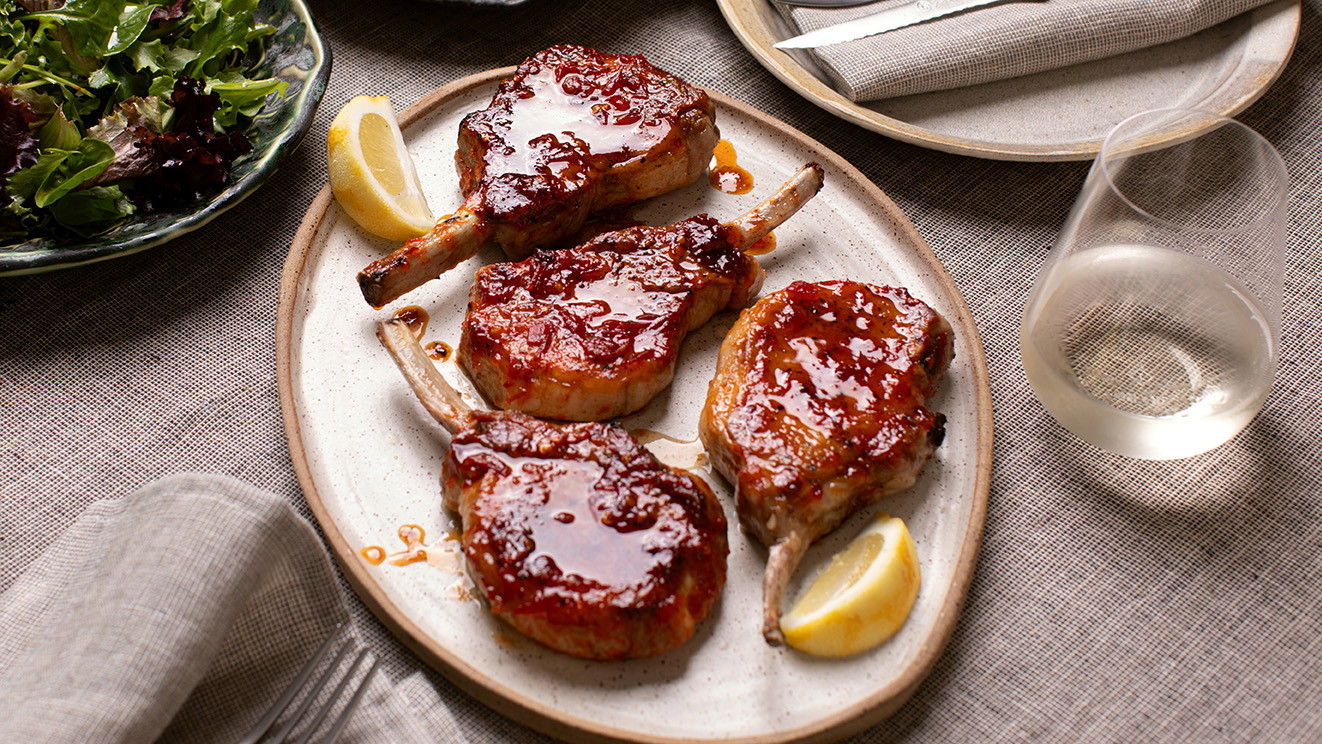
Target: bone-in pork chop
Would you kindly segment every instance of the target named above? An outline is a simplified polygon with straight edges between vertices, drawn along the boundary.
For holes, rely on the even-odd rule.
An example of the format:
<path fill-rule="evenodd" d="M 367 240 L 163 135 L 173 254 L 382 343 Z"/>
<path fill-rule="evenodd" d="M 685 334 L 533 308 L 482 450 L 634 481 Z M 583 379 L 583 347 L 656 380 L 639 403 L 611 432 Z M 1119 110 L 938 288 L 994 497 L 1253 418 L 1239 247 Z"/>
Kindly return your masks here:
<path fill-rule="evenodd" d="M 651 656 L 680 646 L 709 614 L 724 587 L 728 549 L 725 515 L 716 497 L 701 479 L 663 465 L 623 429 L 598 423 L 554 424 L 517 412 L 470 410 L 430 361 L 405 321 L 391 321 L 378 327 L 378 335 L 426 409 L 453 434 L 440 474 L 444 503 L 462 519 L 461 540 L 469 571 L 492 611 L 526 635 L 558 651 L 585 658 L 607 660 Z"/>
<path fill-rule="evenodd" d="M 488 265 L 477 272 L 463 326 L 458 358 L 480 390 L 495 406 L 563 420 L 603 420 L 633 413 L 671 383 L 683 338 L 718 312 L 743 308 L 757 293 L 766 274 L 756 260 L 743 252 L 800 208 L 821 188 L 822 167 L 809 163 L 768 199 L 737 219 L 724 224 L 702 214 L 671 225 L 631 227 L 602 235 L 580 246 L 558 251 L 541 251 L 521 262 Z"/>
<path fill-rule="evenodd" d="M 554 247 L 573 236 L 593 212 L 649 198 L 692 183 L 704 172 L 718 138 L 714 106 L 707 94 L 635 55 L 610 54 L 579 46 L 559 45 L 539 52 L 521 63 L 512 78 L 501 83 L 488 108 L 468 114 L 461 122 L 456 160 L 464 202 L 453 214 L 441 219 L 433 230 L 361 270 L 358 280 L 366 301 L 378 308 L 435 277 L 489 245 L 499 246 L 510 259 L 523 259 L 538 247 Z"/>
<path fill-rule="evenodd" d="M 904 290 L 849 281 L 800 282 L 768 295 L 744 312 L 724 341 L 700 422 L 700 435 L 718 470 L 735 486 L 737 510 L 743 526 L 770 549 L 764 584 L 764 635 L 773 646 L 781 641 L 779 625 L 781 597 L 792 573 L 809 545 L 856 511 L 912 485 L 944 437 L 944 416 L 925 407 L 953 356 L 953 330 L 939 314 Z"/>

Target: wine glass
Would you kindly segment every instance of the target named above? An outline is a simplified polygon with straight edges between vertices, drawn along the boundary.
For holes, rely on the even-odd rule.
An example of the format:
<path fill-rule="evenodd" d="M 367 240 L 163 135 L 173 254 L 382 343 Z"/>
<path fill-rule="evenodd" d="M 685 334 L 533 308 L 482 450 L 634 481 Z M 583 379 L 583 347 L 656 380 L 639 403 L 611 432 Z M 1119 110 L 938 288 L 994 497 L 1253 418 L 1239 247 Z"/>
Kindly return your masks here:
<path fill-rule="evenodd" d="M 1266 139 L 1237 121 L 1199 110 L 1165 109 L 1143 112 L 1121 122 L 1109 133 L 1029 299 L 1021 331 L 1021 354 L 1030 386 L 1051 415 L 1075 435 L 1107 451 L 1131 457 L 1160 460 L 1195 456 L 1225 443 L 1250 423 L 1270 393 L 1279 353 L 1288 183 L 1284 162 Z"/>

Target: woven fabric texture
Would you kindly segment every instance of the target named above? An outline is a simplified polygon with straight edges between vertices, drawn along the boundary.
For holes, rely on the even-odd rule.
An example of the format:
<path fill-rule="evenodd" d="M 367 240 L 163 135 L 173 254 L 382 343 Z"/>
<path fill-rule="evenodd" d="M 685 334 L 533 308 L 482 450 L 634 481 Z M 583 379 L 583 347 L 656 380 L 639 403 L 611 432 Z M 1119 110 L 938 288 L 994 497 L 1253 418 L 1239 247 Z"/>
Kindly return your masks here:
<path fill-rule="evenodd" d="M 1281 149 L 1292 177 L 1281 368 L 1273 393 L 1256 422 L 1228 445 L 1189 461 L 1146 463 L 1114 457 L 1079 444 L 1054 422 L 1032 396 L 1021 367 L 1016 334 L 1027 293 L 1086 175 L 1088 163 L 1023 163 L 973 159 L 911 146 L 848 124 L 797 96 L 746 53 L 711 0 L 536 0 L 508 7 L 419 2 L 380 4 L 314 0 L 311 7 L 335 57 L 330 86 L 307 139 L 266 186 L 203 229 L 152 250 L 79 269 L 0 281 L 0 592 L 9 587 L 96 500 L 124 498 L 150 481 L 183 471 L 222 473 L 276 494 L 311 519 L 289 459 L 275 377 L 275 327 L 280 272 L 298 223 L 326 179 L 323 139 L 332 115 L 357 93 L 389 95 L 400 107 L 461 76 L 514 63 L 540 48 L 565 41 L 640 54 L 691 81 L 745 101 L 807 133 L 854 164 L 903 209 L 952 275 L 979 325 L 988 359 L 996 428 L 991 494 L 981 553 L 957 629 L 936 667 L 907 705 L 853 742 L 1131 741 L 1221 743 L 1322 741 L 1322 384 L 1322 290 L 1315 278 L 1322 269 L 1322 0 L 1304 0 L 1300 43 L 1279 81 L 1238 117 Z M 471 742 L 551 741 L 487 709 L 424 666 L 346 589 L 349 614 L 357 631 L 385 660 L 386 676 L 420 694 L 430 687 Z"/>
<path fill-rule="evenodd" d="M 1162 0 L 1051 0 L 1047 2 L 1013 2 L 984 7 L 860 39 L 816 48 L 811 52 L 831 78 L 837 90 L 853 101 L 871 101 L 1008 79 L 1114 56 L 1180 39 L 1247 12 L 1270 0 L 1191 0 L 1185 3 Z M 793 26 L 806 33 L 905 4 L 912 0 L 887 0 L 858 7 L 829 9 L 777 6 Z"/>
<path fill-rule="evenodd" d="M 343 648 L 348 614 L 328 556 L 314 531 L 285 500 L 226 476 L 180 473 L 147 485 L 123 499 L 99 501 L 87 508 L 0 598 L 0 741 L 17 744 L 34 741 L 228 743 L 242 739 L 329 635 L 341 636 L 334 648 Z M 376 674 L 339 741 L 424 744 L 447 732 L 454 737 L 458 727 L 433 691 L 404 680 L 399 691 Z M 347 657 L 339 666 L 342 676 L 350 665 Z"/>

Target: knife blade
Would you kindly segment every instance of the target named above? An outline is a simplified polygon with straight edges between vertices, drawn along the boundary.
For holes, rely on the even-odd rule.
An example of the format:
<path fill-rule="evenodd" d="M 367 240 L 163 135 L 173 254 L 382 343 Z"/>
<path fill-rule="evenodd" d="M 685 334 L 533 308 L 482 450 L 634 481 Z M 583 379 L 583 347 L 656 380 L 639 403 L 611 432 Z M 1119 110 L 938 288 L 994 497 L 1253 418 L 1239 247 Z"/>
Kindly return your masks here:
<path fill-rule="evenodd" d="M 888 8 L 872 14 L 804 34 L 777 43 L 772 46 L 778 49 L 793 49 L 814 48 L 859 39 L 908 26 L 968 9 L 999 2 L 1005 0 L 918 0 L 896 7 Z"/>

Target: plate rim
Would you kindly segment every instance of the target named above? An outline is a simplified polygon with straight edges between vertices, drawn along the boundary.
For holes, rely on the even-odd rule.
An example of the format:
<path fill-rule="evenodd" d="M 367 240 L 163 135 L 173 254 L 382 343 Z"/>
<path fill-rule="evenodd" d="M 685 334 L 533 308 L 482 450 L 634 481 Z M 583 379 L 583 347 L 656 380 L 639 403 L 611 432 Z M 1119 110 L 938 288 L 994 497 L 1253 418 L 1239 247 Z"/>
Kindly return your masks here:
<path fill-rule="evenodd" d="M 765 5 L 772 13 L 771 0 L 716 0 L 723 17 L 735 36 L 760 65 L 796 93 L 825 111 L 861 127 L 913 145 L 950 153 L 988 159 L 1027 162 L 1053 162 L 1091 160 L 1101 148 L 1102 136 L 1076 147 L 1036 146 L 1029 144 L 1014 146 L 943 134 L 935 130 L 911 124 L 856 104 L 823 82 L 788 56 L 770 45 L 783 39 L 760 22 L 760 15 L 754 6 Z M 1283 54 L 1270 74 L 1255 78 L 1256 86 L 1229 104 L 1211 111 L 1226 117 L 1233 117 L 1259 99 L 1283 73 L 1297 44 L 1302 20 L 1302 0 L 1293 0 L 1293 32 Z M 1267 3 L 1247 13 L 1257 13 L 1271 8 L 1274 3 Z"/>
<path fill-rule="evenodd" d="M 388 629 L 427 664 L 472 697 L 511 720 L 562 740 L 646 744 L 677 744 L 696 740 L 653 736 L 574 716 L 520 695 L 489 674 L 473 667 L 433 640 L 392 601 L 364 565 L 332 519 L 313 479 L 294 398 L 295 312 L 304 271 L 334 198 L 329 185 L 323 187 L 308 209 L 293 240 L 282 271 L 277 312 L 276 369 L 283 423 L 295 472 L 309 506 L 324 533 L 343 575 L 362 601 Z M 946 292 L 968 346 L 973 379 L 977 461 L 967 511 L 968 526 L 950 581 L 950 590 L 923 642 L 903 673 L 862 701 L 835 714 L 794 729 L 719 740 L 728 744 L 777 744 L 790 741 L 831 742 L 873 726 L 896 711 L 928 676 L 952 635 L 967 596 L 981 542 L 990 489 L 993 443 L 992 401 L 985 353 L 977 326 L 964 299 L 947 271 L 904 213 L 879 187 L 842 157 L 795 128 L 738 100 L 708 89 L 712 100 L 789 136 L 849 175 L 896 224 Z M 432 91 L 401 111 L 398 118 L 403 130 L 451 99 L 511 75 L 516 67 L 506 67 L 468 75 Z"/>
<path fill-rule="evenodd" d="M 313 61 L 296 96 L 287 104 L 296 107 L 290 127 L 284 129 L 258 161 L 252 172 L 243 180 L 231 183 L 223 190 L 198 204 L 197 209 L 155 229 L 116 242 L 88 244 L 63 249 L 58 245 L 16 252 L 10 256 L 0 249 L 0 277 L 32 275 L 82 266 L 131 255 L 163 244 L 203 227 L 257 191 L 275 172 L 300 144 L 309 130 L 328 85 L 333 59 L 330 45 L 322 36 L 306 0 L 285 0 L 294 14 L 305 26 L 307 44 L 313 55 Z M 26 243 L 15 243 L 2 247 L 6 250 L 18 248 Z M 73 252 L 63 256 L 63 251 Z"/>

